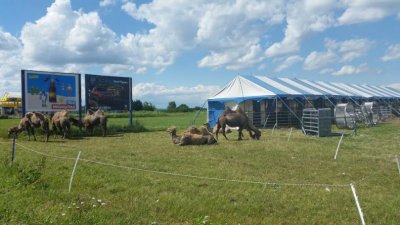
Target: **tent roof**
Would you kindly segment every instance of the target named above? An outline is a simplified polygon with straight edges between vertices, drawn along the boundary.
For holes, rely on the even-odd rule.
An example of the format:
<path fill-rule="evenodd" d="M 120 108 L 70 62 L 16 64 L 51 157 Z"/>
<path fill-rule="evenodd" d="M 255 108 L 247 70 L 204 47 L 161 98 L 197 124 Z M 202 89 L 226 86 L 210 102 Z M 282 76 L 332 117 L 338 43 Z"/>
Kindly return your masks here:
<path fill-rule="evenodd" d="M 325 96 L 329 97 L 368 98 L 400 98 L 400 92 L 387 87 L 380 86 L 347 84 L 336 82 L 312 81 L 294 78 L 272 78 L 264 76 L 238 76 L 233 80 L 219 92 L 208 100 L 214 101 L 223 100 L 228 100 L 241 101 L 244 99 L 252 99 L 273 98 L 277 96 L 288 97 L 286 96 L 311 97 L 316 97 Z"/>
<path fill-rule="evenodd" d="M 222 90 L 208 100 L 219 99 L 227 99 L 242 100 L 243 97 L 249 98 L 250 97 L 258 98 L 262 97 L 265 98 L 271 96 L 276 96 L 275 92 L 270 91 L 243 77 L 239 76 L 238 76 L 222 89 Z"/>

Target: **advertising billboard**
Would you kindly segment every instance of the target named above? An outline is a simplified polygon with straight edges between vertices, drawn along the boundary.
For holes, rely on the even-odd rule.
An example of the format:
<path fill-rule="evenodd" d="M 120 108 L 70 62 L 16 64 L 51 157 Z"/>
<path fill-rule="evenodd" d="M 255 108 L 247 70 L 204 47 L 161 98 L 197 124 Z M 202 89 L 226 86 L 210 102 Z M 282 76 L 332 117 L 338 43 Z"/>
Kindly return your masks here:
<path fill-rule="evenodd" d="M 31 111 L 42 111 L 46 112 L 59 111 L 66 108 L 69 111 L 80 111 L 80 74 L 69 73 L 49 72 L 25 70 L 21 70 L 22 90 L 22 98 L 23 110 L 24 112 Z"/>
<path fill-rule="evenodd" d="M 85 74 L 86 109 L 96 110 L 100 108 L 104 110 L 111 110 L 130 111 L 131 107 L 132 92 L 131 91 L 132 82 L 131 78 L 125 77 L 108 76 L 98 75 Z"/>

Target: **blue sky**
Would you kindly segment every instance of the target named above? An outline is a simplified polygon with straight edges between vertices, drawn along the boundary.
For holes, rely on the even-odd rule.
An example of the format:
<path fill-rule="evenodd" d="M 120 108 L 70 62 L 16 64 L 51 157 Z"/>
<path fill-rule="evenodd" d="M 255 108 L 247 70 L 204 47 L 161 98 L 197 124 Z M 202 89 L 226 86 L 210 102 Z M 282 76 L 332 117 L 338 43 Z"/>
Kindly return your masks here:
<path fill-rule="evenodd" d="M 74 0 L 45 0 L 37 1 L 15 0 L 2 0 L 0 9 L 0 92 L 20 92 L 20 70 L 24 69 L 123 76 L 133 78 L 133 98 L 151 102 L 160 108 L 165 108 L 169 101 L 175 100 L 177 104 L 185 103 L 191 106 L 198 106 L 238 75 L 264 75 L 272 77 L 294 77 L 306 79 L 363 84 L 387 85 L 400 88 L 400 0 L 318 0 L 296 0 L 291 1 L 277 0 L 155 0 L 151 1 L 119 0 L 82 1 Z"/>

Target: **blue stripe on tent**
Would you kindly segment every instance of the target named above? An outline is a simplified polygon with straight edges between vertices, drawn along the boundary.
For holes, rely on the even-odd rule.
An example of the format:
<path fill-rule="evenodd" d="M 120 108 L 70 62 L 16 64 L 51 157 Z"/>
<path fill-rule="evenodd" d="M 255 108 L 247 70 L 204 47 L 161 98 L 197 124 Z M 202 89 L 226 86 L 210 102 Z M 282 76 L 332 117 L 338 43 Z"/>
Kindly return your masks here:
<path fill-rule="evenodd" d="M 330 93 L 326 92 L 323 90 L 316 87 L 310 85 L 296 78 L 294 78 L 294 81 L 306 87 L 317 91 L 321 93 L 325 96 L 330 97 L 334 97 L 339 96 L 339 94 L 337 95 L 333 95 Z M 316 83 L 315 85 L 317 86 Z M 310 82 L 309 80 L 308 82 Z"/>
<path fill-rule="evenodd" d="M 277 96 L 282 97 L 290 98 L 290 97 L 294 98 L 299 97 L 304 98 L 304 94 L 301 94 L 301 92 L 296 90 L 294 90 L 294 88 L 289 87 L 289 85 L 281 84 L 283 83 L 275 80 L 276 79 L 268 78 L 276 82 L 285 87 L 293 90 L 294 91 L 296 91 L 300 93 L 298 94 L 292 94 L 285 92 L 280 89 L 276 88 L 253 76 L 249 76 L 245 78 L 264 88 L 277 94 Z M 319 96 L 314 95 L 307 94 L 308 96 L 313 97 L 321 97 L 318 95 Z"/>
<path fill-rule="evenodd" d="M 276 82 L 280 83 L 280 84 L 290 88 L 302 94 L 302 95 L 309 96 L 321 96 L 319 95 L 315 95 L 311 93 L 307 92 L 284 81 L 277 78 L 269 78 L 275 81 Z"/>
<path fill-rule="evenodd" d="M 291 95 L 291 94 L 284 92 L 281 90 L 269 85 L 253 76 L 247 76 L 245 78 L 266 89 L 277 94 L 282 96 Z"/>
<path fill-rule="evenodd" d="M 387 96 L 383 94 L 376 91 L 370 89 L 366 87 L 364 87 L 354 84 L 349 84 L 353 87 L 359 90 L 361 90 L 373 96 L 374 97 L 383 98 L 381 97 L 386 98 Z"/>
<path fill-rule="evenodd" d="M 393 97 L 391 98 L 396 97 L 398 97 L 392 93 L 389 92 L 385 90 L 379 88 L 379 87 L 371 85 L 364 85 L 366 86 L 381 93 L 383 93 L 388 94 L 386 95 Z"/>

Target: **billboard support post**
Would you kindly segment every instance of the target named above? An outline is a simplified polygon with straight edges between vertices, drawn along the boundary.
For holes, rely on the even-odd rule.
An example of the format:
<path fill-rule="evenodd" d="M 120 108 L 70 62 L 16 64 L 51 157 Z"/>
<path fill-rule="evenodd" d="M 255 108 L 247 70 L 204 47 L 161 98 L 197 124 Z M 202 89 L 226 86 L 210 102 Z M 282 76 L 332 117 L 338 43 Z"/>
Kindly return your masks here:
<path fill-rule="evenodd" d="M 130 116 L 129 120 L 130 128 L 133 128 L 133 116 L 132 101 L 132 78 L 130 78 L 129 81 L 129 108 L 130 115 L 128 116 Z"/>

